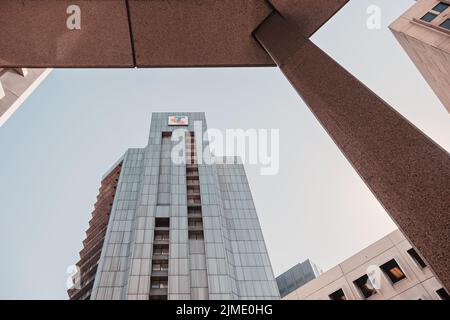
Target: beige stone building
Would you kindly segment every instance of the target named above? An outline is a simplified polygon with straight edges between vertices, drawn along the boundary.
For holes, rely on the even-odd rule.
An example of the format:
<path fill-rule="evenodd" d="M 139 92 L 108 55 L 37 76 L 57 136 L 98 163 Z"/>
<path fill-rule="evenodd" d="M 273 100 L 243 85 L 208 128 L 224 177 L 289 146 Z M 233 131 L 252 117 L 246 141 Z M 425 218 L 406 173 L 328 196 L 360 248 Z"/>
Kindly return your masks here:
<path fill-rule="evenodd" d="M 417 0 L 419 1 L 389 26 L 394 35 L 441 101 L 450 113 L 450 0 Z"/>
<path fill-rule="evenodd" d="M 427 263 L 416 251 L 400 231 L 396 230 L 353 256 L 292 292 L 282 298 L 286 300 L 417 300 L 446 300 L 450 298 L 448 294 L 429 268 Z"/>
<path fill-rule="evenodd" d="M 26 99 L 48 75 L 52 69 L 38 69 L 16 68 L 0 68 L 0 128 L 20 106 Z"/>

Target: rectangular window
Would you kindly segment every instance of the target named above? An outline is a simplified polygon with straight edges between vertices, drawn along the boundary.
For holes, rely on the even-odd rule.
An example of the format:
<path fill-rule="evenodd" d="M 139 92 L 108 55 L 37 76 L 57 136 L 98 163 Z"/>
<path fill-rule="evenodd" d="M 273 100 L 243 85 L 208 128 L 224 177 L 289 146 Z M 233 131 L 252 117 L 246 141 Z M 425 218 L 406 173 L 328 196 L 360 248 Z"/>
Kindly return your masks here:
<path fill-rule="evenodd" d="M 168 269 L 168 263 L 163 261 L 159 262 L 153 262 L 152 265 L 152 270 L 155 271 L 167 271 Z"/>
<path fill-rule="evenodd" d="M 187 182 L 186 182 L 188 186 L 199 186 L 199 181 L 198 177 L 187 177 Z"/>
<path fill-rule="evenodd" d="M 151 287 L 153 289 L 160 289 L 167 288 L 168 286 L 168 281 L 166 280 L 159 280 L 155 279 L 154 281 L 152 278 Z"/>
<path fill-rule="evenodd" d="M 429 12 L 422 17 L 421 18 L 422 21 L 430 22 L 434 20 L 437 16 L 437 15 Z"/>
<path fill-rule="evenodd" d="M 202 207 L 188 207 L 188 215 L 191 214 L 200 214 L 202 213 L 201 208 Z"/>
<path fill-rule="evenodd" d="M 395 260 L 396 259 L 393 259 L 380 266 L 380 268 L 389 278 L 393 284 L 405 278 L 406 278 L 405 274 Z"/>
<path fill-rule="evenodd" d="M 188 219 L 188 226 L 191 227 L 202 227 L 202 218 L 192 218 Z"/>
<path fill-rule="evenodd" d="M 158 241 L 165 240 L 169 240 L 169 232 L 165 232 L 157 231 L 156 230 L 154 238 L 156 241 L 160 240 Z"/>
<path fill-rule="evenodd" d="M 425 268 L 427 265 L 414 248 L 410 248 L 412 249 L 407 250 L 408 253 L 413 259 L 421 268 Z"/>
<path fill-rule="evenodd" d="M 169 253 L 169 249 L 167 245 L 165 246 L 158 245 L 154 247 L 153 254 L 156 255 L 168 255 Z"/>
<path fill-rule="evenodd" d="M 204 239 L 203 232 L 201 231 L 189 231 L 188 234 L 188 238 L 191 240 L 202 240 Z"/>
<path fill-rule="evenodd" d="M 161 266 L 159 263 L 153 263 L 152 266 L 152 270 L 155 271 L 159 271 Z"/>
<path fill-rule="evenodd" d="M 438 12 L 442 13 L 444 11 L 449 7 L 449 5 L 445 3 L 441 2 L 435 6 L 432 10 Z"/>
<path fill-rule="evenodd" d="M 367 275 L 364 275 L 353 282 L 366 299 L 375 294 L 376 294 L 376 291 L 371 284 Z"/>
<path fill-rule="evenodd" d="M 194 174 L 198 175 L 199 173 L 198 168 L 196 167 L 191 167 L 193 168 L 188 168 L 187 167 L 186 172 L 190 174 Z"/>
<path fill-rule="evenodd" d="M 446 291 L 444 288 L 442 288 L 436 291 L 436 292 L 442 301 L 443 300 L 450 300 L 450 296 Z"/>
<path fill-rule="evenodd" d="M 170 218 L 155 218 L 155 227 L 159 227 L 168 228 L 170 224 L 169 219 Z"/>
<path fill-rule="evenodd" d="M 329 295 L 329 298 L 332 300 L 347 300 L 347 299 L 342 289 L 340 289 L 336 291 Z"/>
<path fill-rule="evenodd" d="M 443 23 L 440 24 L 440 27 L 442 27 L 448 30 L 450 30 L 450 19 L 446 19 Z"/>
<path fill-rule="evenodd" d="M 196 196 L 189 196 L 188 194 L 187 200 L 187 204 L 190 205 L 201 205 L 201 201 L 200 197 Z"/>
<path fill-rule="evenodd" d="M 189 193 L 193 193 L 197 194 L 200 193 L 200 187 L 198 186 L 188 186 L 187 189 L 188 195 Z"/>

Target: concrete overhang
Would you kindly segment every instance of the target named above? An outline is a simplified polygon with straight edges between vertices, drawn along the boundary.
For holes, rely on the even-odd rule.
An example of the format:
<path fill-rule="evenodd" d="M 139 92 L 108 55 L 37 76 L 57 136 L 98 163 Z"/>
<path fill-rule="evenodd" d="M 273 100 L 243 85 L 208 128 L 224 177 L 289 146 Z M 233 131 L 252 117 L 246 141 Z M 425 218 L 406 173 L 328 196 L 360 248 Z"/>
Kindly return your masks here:
<path fill-rule="evenodd" d="M 194 67 L 275 66 L 271 58 L 252 36 L 252 32 L 275 10 L 288 20 L 296 24 L 303 35 L 309 37 L 349 0 L 319 1 L 313 0 L 109 0 L 3 0 L 0 3 L 0 28 L 2 35 L 0 50 L 0 66 L 9 67 Z M 72 17 L 72 11 L 67 9 L 72 5 L 77 5 L 80 9 L 80 29 L 69 29 L 66 21 Z"/>

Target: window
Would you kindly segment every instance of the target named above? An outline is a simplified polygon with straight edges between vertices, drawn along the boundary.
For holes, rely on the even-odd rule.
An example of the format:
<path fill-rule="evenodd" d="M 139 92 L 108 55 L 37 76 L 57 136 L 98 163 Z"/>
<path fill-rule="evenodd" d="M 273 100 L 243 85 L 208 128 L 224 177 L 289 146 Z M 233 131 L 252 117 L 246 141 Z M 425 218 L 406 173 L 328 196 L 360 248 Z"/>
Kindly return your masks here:
<path fill-rule="evenodd" d="M 380 266 L 380 268 L 390 279 L 393 284 L 405 278 L 407 278 L 406 277 L 402 270 L 394 259 L 393 259 Z"/>
<path fill-rule="evenodd" d="M 199 173 L 198 168 L 194 167 L 196 168 L 187 168 L 186 172 L 189 174 L 193 174 L 198 175 Z"/>
<path fill-rule="evenodd" d="M 436 291 L 436 292 L 439 296 L 441 300 L 450 300 L 450 296 L 446 291 L 444 288 L 442 288 Z"/>
<path fill-rule="evenodd" d="M 420 20 L 430 23 L 431 23 L 436 20 L 434 19 L 439 16 L 440 17 L 444 15 L 443 12 L 448 12 L 450 5 L 449 3 L 443 2 L 442 1 L 436 5 L 427 13 L 422 17 L 421 16 Z M 441 23 L 442 20 L 437 21 L 432 24 L 437 27 L 440 22 L 439 26 L 446 29 L 450 30 L 450 19 L 443 17 L 445 21 Z"/>
<path fill-rule="evenodd" d="M 434 20 L 437 16 L 438 15 L 429 12 L 426 14 L 422 17 L 421 16 L 421 20 L 428 22 L 430 22 Z"/>
<path fill-rule="evenodd" d="M 151 284 L 151 288 L 156 289 L 160 288 L 159 287 L 159 282 L 153 281 Z"/>
<path fill-rule="evenodd" d="M 364 275 L 353 282 L 355 285 L 360 291 L 366 299 L 375 294 L 376 292 L 369 280 L 368 276 L 366 275 Z"/>
<path fill-rule="evenodd" d="M 432 10 L 438 12 L 442 13 L 444 11 L 449 7 L 449 4 L 448 4 L 441 2 L 435 6 Z"/>
<path fill-rule="evenodd" d="M 202 207 L 188 207 L 188 215 L 191 214 L 200 214 L 202 213 L 201 208 Z"/>
<path fill-rule="evenodd" d="M 169 250 L 168 246 L 155 246 L 153 252 L 154 255 L 167 255 L 169 254 Z"/>
<path fill-rule="evenodd" d="M 170 223 L 169 220 L 169 218 L 155 218 L 155 227 L 159 227 L 168 228 Z"/>
<path fill-rule="evenodd" d="M 446 29 L 450 30 L 450 19 L 446 19 L 441 25 L 440 23 L 440 27 L 442 27 Z"/>
<path fill-rule="evenodd" d="M 152 278 L 151 284 L 151 288 L 154 289 L 163 289 L 168 287 L 168 282 L 167 280 L 153 279 Z"/>
<path fill-rule="evenodd" d="M 168 263 L 166 262 L 161 261 L 157 261 L 152 263 L 152 270 L 155 271 L 167 271 L 168 269 Z"/>
<path fill-rule="evenodd" d="M 414 248 L 410 248 L 412 249 L 407 250 L 408 253 L 413 259 L 421 268 L 425 268 L 427 265 Z"/>
<path fill-rule="evenodd" d="M 200 218 L 191 218 L 189 219 L 188 220 L 188 226 L 191 227 L 202 227 L 202 219 Z"/>
<path fill-rule="evenodd" d="M 190 186 L 199 186 L 199 181 L 198 177 L 187 177 L 187 185 Z"/>
<path fill-rule="evenodd" d="M 201 200 L 199 196 L 195 196 L 189 195 L 187 197 L 187 204 L 190 205 L 199 205 L 201 204 Z"/>
<path fill-rule="evenodd" d="M 169 240 L 169 232 L 164 232 L 156 231 L 155 233 L 154 240 L 157 241 L 165 240 Z"/>
<path fill-rule="evenodd" d="M 203 233 L 202 231 L 198 231 L 192 232 L 194 231 L 189 231 L 188 236 L 190 240 L 203 240 L 204 236 L 203 238 Z"/>
<path fill-rule="evenodd" d="M 190 193 L 200 193 L 200 187 L 198 186 L 188 186 L 187 188 L 187 192 Z"/>
<path fill-rule="evenodd" d="M 155 271 L 159 271 L 160 269 L 160 264 L 158 263 L 153 263 L 152 266 L 152 270 Z"/>
<path fill-rule="evenodd" d="M 347 299 L 342 289 L 340 289 L 336 291 L 329 295 L 329 298 L 332 300 L 347 300 Z"/>

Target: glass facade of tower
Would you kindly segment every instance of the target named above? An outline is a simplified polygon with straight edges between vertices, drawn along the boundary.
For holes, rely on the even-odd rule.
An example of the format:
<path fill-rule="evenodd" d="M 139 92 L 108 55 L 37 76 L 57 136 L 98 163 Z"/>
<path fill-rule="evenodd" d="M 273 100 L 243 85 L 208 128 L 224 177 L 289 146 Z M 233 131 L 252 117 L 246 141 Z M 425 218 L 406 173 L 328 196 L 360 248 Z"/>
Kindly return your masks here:
<path fill-rule="evenodd" d="M 202 137 L 207 128 L 204 113 L 153 113 L 148 146 L 142 149 L 129 149 L 123 156 L 120 173 L 103 246 L 100 256 L 90 299 L 276 299 L 280 298 L 244 169 L 238 158 L 221 159 L 211 164 L 207 138 Z M 172 154 L 178 144 L 179 131 L 183 129 L 184 151 L 181 162 L 173 161 Z"/>

